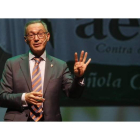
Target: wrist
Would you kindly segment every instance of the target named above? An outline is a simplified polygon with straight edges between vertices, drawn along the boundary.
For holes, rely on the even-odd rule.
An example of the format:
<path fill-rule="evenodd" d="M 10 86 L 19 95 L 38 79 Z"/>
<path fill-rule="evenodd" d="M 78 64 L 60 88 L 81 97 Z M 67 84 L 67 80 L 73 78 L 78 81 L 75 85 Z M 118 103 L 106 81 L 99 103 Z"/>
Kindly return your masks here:
<path fill-rule="evenodd" d="M 84 75 L 80 76 L 80 77 L 75 75 L 75 78 L 78 79 L 83 79 L 84 77 Z"/>
<path fill-rule="evenodd" d="M 27 93 L 25 93 L 25 101 L 27 101 Z"/>

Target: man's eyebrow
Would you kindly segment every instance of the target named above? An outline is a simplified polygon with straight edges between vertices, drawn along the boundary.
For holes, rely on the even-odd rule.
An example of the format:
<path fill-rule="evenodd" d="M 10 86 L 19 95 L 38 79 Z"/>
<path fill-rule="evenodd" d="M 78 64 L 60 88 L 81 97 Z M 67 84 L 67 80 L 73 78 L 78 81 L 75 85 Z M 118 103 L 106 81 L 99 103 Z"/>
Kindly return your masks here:
<path fill-rule="evenodd" d="M 29 31 L 28 34 L 30 33 L 34 33 L 34 31 Z M 41 28 L 37 33 L 41 31 L 43 31 L 44 32 Z"/>

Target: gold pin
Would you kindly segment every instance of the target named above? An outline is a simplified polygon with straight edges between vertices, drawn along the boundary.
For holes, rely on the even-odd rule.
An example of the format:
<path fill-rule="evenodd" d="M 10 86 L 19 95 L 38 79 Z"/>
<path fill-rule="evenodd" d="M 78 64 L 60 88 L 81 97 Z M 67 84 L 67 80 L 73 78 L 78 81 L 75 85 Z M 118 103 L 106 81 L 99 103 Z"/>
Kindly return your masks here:
<path fill-rule="evenodd" d="M 51 67 L 53 67 L 53 64 L 51 64 Z"/>

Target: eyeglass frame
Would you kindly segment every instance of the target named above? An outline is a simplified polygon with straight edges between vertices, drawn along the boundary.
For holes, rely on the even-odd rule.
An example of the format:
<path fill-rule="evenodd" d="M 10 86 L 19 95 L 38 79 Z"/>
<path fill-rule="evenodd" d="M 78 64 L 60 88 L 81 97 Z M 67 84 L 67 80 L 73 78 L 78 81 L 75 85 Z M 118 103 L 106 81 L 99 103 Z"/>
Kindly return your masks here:
<path fill-rule="evenodd" d="M 40 38 L 38 35 L 39 35 L 39 32 L 36 34 L 33 33 L 34 36 L 33 37 L 34 38 L 30 38 L 29 36 L 30 35 L 25 35 L 26 37 L 29 37 L 29 38 L 29 39 L 33 40 L 35 37 L 35 35 L 37 35 L 39 39 L 43 38 L 44 36 Z M 43 34 L 44 35 L 50 32 L 42 32 Z"/>

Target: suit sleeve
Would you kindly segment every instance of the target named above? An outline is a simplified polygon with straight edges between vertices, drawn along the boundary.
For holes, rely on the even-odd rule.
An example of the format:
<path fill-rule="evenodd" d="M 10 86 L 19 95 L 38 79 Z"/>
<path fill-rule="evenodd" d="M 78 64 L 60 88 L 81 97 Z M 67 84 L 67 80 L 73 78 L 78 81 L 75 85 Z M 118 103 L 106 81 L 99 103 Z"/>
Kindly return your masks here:
<path fill-rule="evenodd" d="M 80 84 L 81 78 L 74 77 L 74 80 L 72 77 L 71 72 L 70 72 L 68 67 L 66 63 L 64 65 L 63 79 L 62 84 L 62 88 L 65 93 L 66 93 L 67 97 L 73 98 L 77 98 L 81 97 L 82 94 L 85 86 L 84 84 Z"/>
<path fill-rule="evenodd" d="M 5 67 L 3 72 L 1 81 L 0 82 L 0 105 L 1 107 L 12 108 L 19 110 L 23 109 L 22 108 L 22 103 L 21 99 L 22 93 L 13 93 L 13 73 L 11 67 L 11 63 L 8 59 L 5 64 Z"/>

